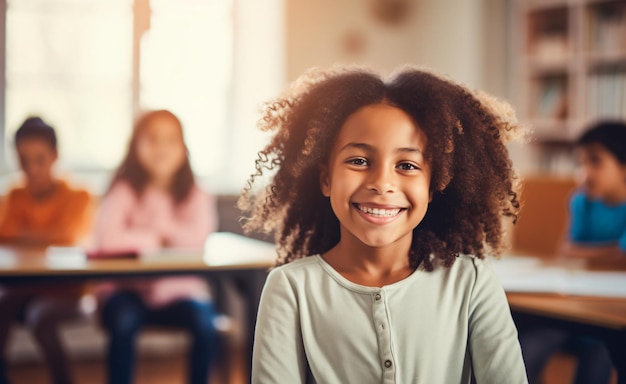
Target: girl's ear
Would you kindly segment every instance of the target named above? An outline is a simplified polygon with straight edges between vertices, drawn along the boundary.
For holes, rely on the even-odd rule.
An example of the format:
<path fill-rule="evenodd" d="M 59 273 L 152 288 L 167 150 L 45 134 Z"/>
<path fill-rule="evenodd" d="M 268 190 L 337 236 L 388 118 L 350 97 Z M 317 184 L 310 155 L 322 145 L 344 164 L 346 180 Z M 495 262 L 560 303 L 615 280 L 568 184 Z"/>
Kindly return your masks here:
<path fill-rule="evenodd" d="M 324 165 L 323 164 L 320 168 L 320 181 L 319 179 L 321 191 L 324 196 L 329 197 L 330 195 L 330 183 L 329 176 L 328 167 Z"/>

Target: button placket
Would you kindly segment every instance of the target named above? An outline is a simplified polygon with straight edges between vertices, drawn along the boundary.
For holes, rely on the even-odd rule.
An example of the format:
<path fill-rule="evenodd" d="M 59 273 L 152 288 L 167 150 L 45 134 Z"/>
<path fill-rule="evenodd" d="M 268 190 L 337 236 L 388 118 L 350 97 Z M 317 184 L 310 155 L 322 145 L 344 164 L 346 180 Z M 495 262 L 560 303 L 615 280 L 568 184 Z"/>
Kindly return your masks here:
<path fill-rule="evenodd" d="M 376 330 L 378 341 L 380 362 L 383 369 L 383 383 L 393 383 L 395 380 L 395 369 L 393 361 L 393 357 L 391 351 L 391 333 L 388 324 L 388 319 L 386 305 L 384 296 L 385 292 L 381 290 L 372 295 L 373 301 L 373 308 L 374 322 L 376 326 Z"/>

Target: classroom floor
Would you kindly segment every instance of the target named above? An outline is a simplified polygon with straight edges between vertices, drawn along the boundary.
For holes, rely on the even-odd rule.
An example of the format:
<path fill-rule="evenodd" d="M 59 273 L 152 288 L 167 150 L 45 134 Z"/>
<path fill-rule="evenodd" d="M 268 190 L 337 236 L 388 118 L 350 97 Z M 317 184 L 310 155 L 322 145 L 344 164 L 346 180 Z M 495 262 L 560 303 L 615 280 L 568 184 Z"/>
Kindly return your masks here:
<path fill-rule="evenodd" d="M 138 364 L 135 384 L 185 384 L 185 357 L 181 356 L 159 357 L 142 358 Z M 33 363 L 22 363 L 9 367 L 9 377 L 12 384 L 45 384 L 49 383 L 48 373 L 42 364 Z M 76 362 L 73 366 L 76 384 L 105 384 L 103 361 L 84 361 Z M 243 361 L 243 353 L 235 353 L 233 359 L 229 376 L 231 380 L 226 380 L 217 371 L 210 384 L 242 384 L 246 382 L 242 369 Z"/>

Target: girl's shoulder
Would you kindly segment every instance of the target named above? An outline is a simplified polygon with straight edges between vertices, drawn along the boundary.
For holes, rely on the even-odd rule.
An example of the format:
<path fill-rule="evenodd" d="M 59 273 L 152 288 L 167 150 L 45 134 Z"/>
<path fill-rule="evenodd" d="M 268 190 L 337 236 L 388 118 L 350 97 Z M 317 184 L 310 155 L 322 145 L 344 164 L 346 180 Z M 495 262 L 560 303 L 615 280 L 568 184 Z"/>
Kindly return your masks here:
<path fill-rule="evenodd" d="M 574 208 L 583 206 L 590 203 L 592 200 L 585 194 L 583 190 L 579 189 L 573 192 L 570 199 L 570 205 Z"/>
<path fill-rule="evenodd" d="M 455 261 L 450 267 L 446 267 L 441 259 L 435 258 L 432 260 L 433 266 L 433 272 L 440 271 L 446 273 L 453 273 L 457 274 L 459 273 L 463 274 L 475 272 L 478 268 L 490 267 L 490 260 L 486 258 L 482 258 L 482 259 L 470 254 L 460 254 Z"/>
<path fill-rule="evenodd" d="M 298 271 L 309 269 L 314 266 L 319 265 L 319 255 L 310 255 L 312 256 L 303 257 L 285 264 L 283 264 L 272 269 L 272 272 L 276 271 L 280 271 L 284 273 L 298 273 Z"/>
<path fill-rule="evenodd" d="M 479 282 L 491 281 L 493 283 L 497 282 L 499 286 L 499 279 L 496 274 L 493 263 L 498 261 L 491 257 L 479 258 L 473 255 L 460 254 L 456 259 L 454 263 L 449 267 L 444 266 L 442 261 L 433 261 L 434 269 L 430 272 L 424 273 L 432 279 L 438 281 L 444 281 L 455 282 L 455 284 L 469 287 L 473 287 Z"/>
<path fill-rule="evenodd" d="M 318 280 L 322 275 L 321 266 L 320 266 L 316 256 L 309 256 L 275 267 L 269 272 L 265 285 L 267 289 L 272 289 L 278 287 L 287 288 L 296 291 L 302 288 L 304 282 L 311 282 L 312 280 Z"/>
<path fill-rule="evenodd" d="M 313 255 L 298 259 L 282 265 L 275 267 L 270 271 L 270 275 L 281 275 L 286 277 L 289 279 L 304 279 L 307 274 L 309 278 L 312 273 L 319 273 L 323 271 L 322 267 L 319 260 L 320 255 Z"/>
<path fill-rule="evenodd" d="M 612 211 L 617 212 L 626 211 L 626 200 L 616 204 L 611 204 L 600 198 L 592 198 L 586 195 L 583 190 L 578 190 L 572 195 L 570 203 L 571 209 L 575 211 L 582 210 L 605 211 Z"/>

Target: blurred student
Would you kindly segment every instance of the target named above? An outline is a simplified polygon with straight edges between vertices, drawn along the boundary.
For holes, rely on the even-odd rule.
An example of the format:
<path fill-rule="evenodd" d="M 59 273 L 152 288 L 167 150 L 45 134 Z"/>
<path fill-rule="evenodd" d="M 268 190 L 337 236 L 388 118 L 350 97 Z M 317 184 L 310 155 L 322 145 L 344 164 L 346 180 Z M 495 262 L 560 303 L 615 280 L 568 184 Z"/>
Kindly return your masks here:
<path fill-rule="evenodd" d="M 21 169 L 25 178 L 25 185 L 11 189 L 5 197 L 0 216 L 0 239 L 2 243 L 27 246 L 74 245 L 81 241 L 88 232 L 92 216 L 92 204 L 90 195 L 87 191 L 74 188 L 65 181 L 55 178 L 53 168 L 58 156 L 55 130 L 38 117 L 27 118 L 15 134 L 15 144 Z M 57 328 L 60 322 L 78 316 L 80 312 L 78 303 L 83 291 L 80 284 L 51 285 L 32 285 L 25 287 L 12 287 L 0 286 L 0 377 L 0 383 L 7 383 L 4 354 L 11 325 L 17 319 L 23 320 L 35 338 L 49 367 L 53 382 L 57 384 L 73 382 L 65 353 L 60 341 Z"/>
<path fill-rule="evenodd" d="M 626 257 L 626 124 L 622 122 L 602 122 L 592 127 L 581 136 L 577 143 L 578 155 L 582 170 L 582 186 L 572 197 L 570 203 L 570 223 L 569 238 L 564 247 L 564 254 L 569 257 L 596 258 L 613 258 Z"/>
<path fill-rule="evenodd" d="M 601 122 L 589 128 L 577 141 L 578 156 L 581 167 L 582 184 L 570 199 L 570 223 L 568 237 L 563 247 L 563 257 L 609 260 L 622 257 L 626 258 L 626 125 L 622 122 Z M 531 326 L 520 328 L 520 339 L 530 382 L 538 382 L 544 367 L 552 354 L 561 349 L 565 349 L 577 356 L 579 361 L 575 377 L 575 383 L 608 383 L 612 372 L 612 364 L 609 352 L 602 340 L 578 336 L 561 329 Z"/>
<path fill-rule="evenodd" d="M 169 111 L 161 110 L 147 113 L 136 123 L 126 156 L 114 177 L 109 190 L 102 202 L 96 225 L 95 238 L 98 249 L 103 253 L 155 250 L 164 247 L 202 248 L 208 234 L 216 229 L 216 215 L 213 198 L 196 186 L 183 137 L 183 129 L 177 117 Z M 210 300 L 206 280 L 193 276 L 126 280 L 100 289 L 103 325 L 109 334 L 108 361 L 109 383 L 123 384 L 132 382 L 135 353 L 135 342 L 137 334 L 144 325 L 172 326 L 189 330 L 191 343 L 188 359 L 188 383 L 206 384 L 211 362 L 215 354 L 217 333 L 213 323 L 216 313 Z"/>

